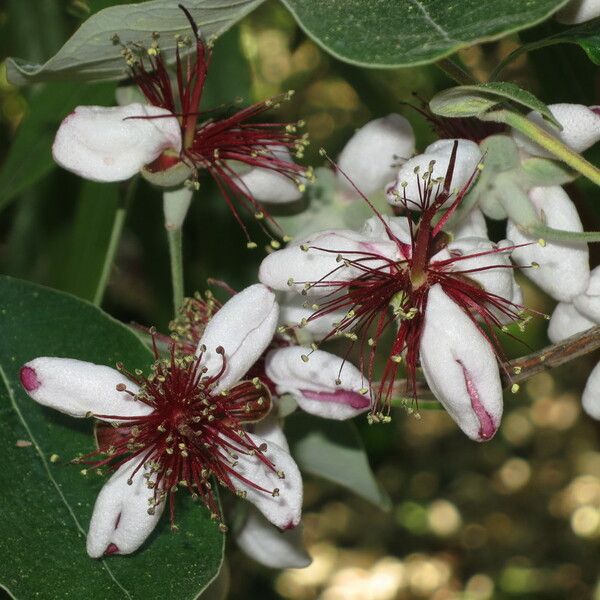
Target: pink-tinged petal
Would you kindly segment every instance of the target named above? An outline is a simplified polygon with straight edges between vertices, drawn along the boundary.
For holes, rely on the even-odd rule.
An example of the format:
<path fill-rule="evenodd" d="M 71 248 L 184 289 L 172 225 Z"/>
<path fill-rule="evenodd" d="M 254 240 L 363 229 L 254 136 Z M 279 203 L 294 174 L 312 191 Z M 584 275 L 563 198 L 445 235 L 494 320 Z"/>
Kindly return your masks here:
<path fill-rule="evenodd" d="M 598 363 L 592 371 L 586 384 L 582 397 L 582 404 L 584 411 L 594 419 L 600 420 L 600 363 Z"/>
<path fill-rule="evenodd" d="M 461 429 L 471 438 L 477 441 L 487 441 L 494 435 L 500 424 L 503 408 L 502 388 L 497 360 L 491 345 L 465 312 L 447 296 L 439 285 L 434 285 L 429 292 L 420 347 L 421 365 L 429 387 Z"/>
<path fill-rule="evenodd" d="M 39 357 L 25 364 L 21 370 L 21 381 L 28 394 L 38 403 L 58 410 L 73 417 L 81 418 L 91 415 L 112 415 L 125 417 L 147 415 L 153 410 L 126 391 L 118 391 L 117 387 L 125 386 L 127 390 L 133 394 L 137 394 L 139 390 L 138 386 L 116 370 L 108 367 L 74 359 L 51 357 Z"/>
<path fill-rule="evenodd" d="M 600 114 L 585 105 L 561 103 L 547 106 L 563 128 L 561 132 L 536 112 L 530 112 L 527 118 L 577 152 L 582 152 L 600 140 Z M 551 158 L 555 158 L 553 155 L 519 132 L 513 131 L 513 137 L 520 148 L 530 154 Z"/>
<path fill-rule="evenodd" d="M 181 131 L 178 121 L 168 110 L 149 105 L 135 103 L 120 107 L 79 106 L 63 120 L 56 135 L 52 149 L 53 157 L 58 164 L 80 176 L 95 181 L 120 181 L 128 179 L 139 172 L 141 168 L 153 161 L 166 149 L 172 149 L 176 152 L 181 151 Z"/>
<path fill-rule="evenodd" d="M 199 343 L 197 355 L 204 346 L 204 362 L 209 374 L 214 374 L 221 369 L 224 357 L 216 351 L 223 348 L 226 368 L 215 390 L 220 391 L 228 388 L 238 382 L 258 359 L 270 343 L 277 327 L 279 310 L 274 294 L 262 284 L 256 284 L 246 288 L 228 300 L 209 322 Z"/>
<path fill-rule="evenodd" d="M 154 508 L 153 514 L 149 514 L 150 502 L 155 492 L 148 488 L 146 480 L 143 476 L 145 472 L 143 466 L 133 475 L 140 462 L 132 459 L 123 465 L 113 474 L 100 491 L 94 507 L 87 538 L 87 553 L 93 558 L 99 558 L 104 555 L 117 554 L 129 554 L 137 550 L 153 531 L 164 509 L 164 502 Z"/>
<path fill-rule="evenodd" d="M 561 23 L 570 25 L 582 23 L 593 19 L 600 16 L 600 2 L 597 0 L 572 0 L 556 14 L 556 20 Z"/>
<path fill-rule="evenodd" d="M 307 412 L 326 418 L 340 420 L 351 418 L 368 410 L 371 406 L 368 386 L 359 370 L 352 364 L 333 354 L 319 350 L 311 352 L 309 348 L 289 347 L 271 351 L 266 357 L 266 375 L 273 381 L 279 394 L 289 393 L 293 395 L 301 408 Z M 302 355 L 309 355 L 308 362 L 302 359 Z"/>
<path fill-rule="evenodd" d="M 394 184 L 388 188 L 388 202 L 395 206 L 403 205 L 403 198 L 406 193 L 409 209 L 419 210 L 420 190 L 422 186 L 422 177 L 428 170 L 433 161 L 432 178 L 443 178 L 446 174 L 449 164 L 454 142 L 459 141 L 451 186 L 452 189 L 461 189 L 470 179 L 482 158 L 482 154 L 477 144 L 468 140 L 443 139 L 436 142 L 427 147 L 424 153 L 416 156 L 405 163 L 400 167 Z M 445 206 L 449 206 L 454 198 L 449 198 Z M 418 167 L 418 174 L 414 173 Z M 421 183 L 417 184 L 417 177 Z"/>
<path fill-rule="evenodd" d="M 548 326 L 548 337 L 553 343 L 557 343 L 563 340 L 593 327 L 596 323 L 587 318 L 578 311 L 572 303 L 561 302 L 556 306 L 554 310 Z"/>
<path fill-rule="evenodd" d="M 234 477 L 232 481 L 237 490 L 246 493 L 246 499 L 252 503 L 273 525 L 283 530 L 292 529 L 300 523 L 303 493 L 302 481 L 299 469 L 289 453 L 274 443 L 270 442 L 259 436 L 248 433 L 250 437 L 257 447 L 266 448 L 264 455 L 274 466 L 274 471 L 256 456 L 238 452 L 238 458 L 235 470 L 238 474 L 264 489 L 260 490 Z"/>
<path fill-rule="evenodd" d="M 411 126 L 407 119 L 398 114 L 393 113 L 388 116 L 371 121 L 358 130 L 347 143 L 339 156 L 338 163 L 340 169 L 364 195 L 369 196 L 378 191 L 383 191 L 385 184 L 393 178 L 397 170 L 399 164 L 407 160 L 413 155 L 415 148 L 415 137 Z M 338 172 L 338 180 L 345 191 L 351 194 L 357 194 L 348 180 L 342 174 Z"/>
<path fill-rule="evenodd" d="M 469 237 L 473 237 L 489 239 L 486 221 L 482 211 L 477 208 L 473 208 L 469 212 L 456 228 L 453 230 L 454 238 L 457 239 Z"/>
<path fill-rule="evenodd" d="M 514 250 L 511 258 L 519 265 L 528 267 L 535 262 L 540 268 L 524 268 L 523 273 L 547 293 L 558 301 L 572 301 L 575 297 L 584 293 L 588 285 L 590 274 L 588 245 L 581 242 L 564 242 L 546 241 L 544 245 L 540 245 L 535 237 L 524 235 L 517 225 L 510 220 L 507 223 L 507 237 L 517 245 L 532 242 L 528 245 Z M 531 188 L 529 196 L 538 214 L 547 226 L 557 229 L 575 232 L 583 232 L 583 227 L 575 206 L 564 190 L 559 186 Z"/>
<path fill-rule="evenodd" d="M 256 201 L 277 204 L 290 203 L 298 200 L 302 197 L 302 193 L 299 188 L 300 183 L 293 180 L 274 170 L 257 167 L 240 176 L 237 182 L 240 187 L 250 193 Z M 288 149 L 284 147 L 271 148 L 272 153 L 278 158 L 287 162 L 294 162 Z"/>
<path fill-rule="evenodd" d="M 302 526 L 301 522 L 296 528 L 282 531 L 273 526 L 255 508 L 250 508 L 245 521 L 239 530 L 235 532 L 235 538 L 238 545 L 246 555 L 267 567 L 276 569 L 299 568 L 304 568 L 310 565 L 312 561 L 303 544 Z"/>
<path fill-rule="evenodd" d="M 588 286 L 584 294 L 574 298 L 573 302 L 577 310 L 584 316 L 596 324 L 600 324 L 600 265 L 592 270 Z"/>
<path fill-rule="evenodd" d="M 305 284 L 330 279 L 335 281 L 354 279 L 358 274 L 358 269 L 344 264 L 340 257 L 347 253 L 350 258 L 356 259 L 358 255 L 350 253 L 363 253 L 371 256 L 367 263 L 372 269 L 385 264 L 385 259 L 397 260 L 399 255 L 398 245 L 391 241 L 377 241 L 351 230 L 336 230 L 317 233 L 300 243 L 291 245 L 268 256 L 262 261 L 259 271 L 259 280 L 271 288 L 282 291 L 293 289 L 300 293 L 305 289 Z M 311 295 L 325 295 L 334 290 L 333 286 L 324 285 L 312 288 L 307 292 Z"/>

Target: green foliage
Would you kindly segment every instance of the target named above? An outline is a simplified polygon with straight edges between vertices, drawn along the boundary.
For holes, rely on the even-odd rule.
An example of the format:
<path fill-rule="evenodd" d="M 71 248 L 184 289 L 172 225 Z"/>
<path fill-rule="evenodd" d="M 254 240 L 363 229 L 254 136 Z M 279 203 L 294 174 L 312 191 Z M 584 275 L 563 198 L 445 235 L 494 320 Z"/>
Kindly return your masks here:
<path fill-rule="evenodd" d="M 169 532 L 168 516 L 163 519 L 141 552 L 131 556 L 92 561 L 85 552 L 85 534 L 97 493 L 106 479 L 90 468 L 86 474 L 68 462 L 77 455 L 93 451 L 92 423 L 69 418 L 35 404 L 22 390 L 19 380 L 19 367 L 36 356 L 64 356 L 110 365 L 122 360 L 128 368 L 147 368 L 153 358 L 139 339 L 124 326 L 93 306 L 68 295 L 3 276 L 0 280 L 0 329 L 4 338 L 0 348 L 0 432 L 3 442 L 3 467 L 0 471 L 2 525 L 0 551 L 0 584 L 16 598 L 86 598 L 102 600 L 129 598 L 146 600 L 163 598 L 167 589 L 174 598 L 193 598 L 209 584 L 220 568 L 224 539 L 205 509 L 188 500 L 178 502 L 176 516 L 180 533 Z"/>
<path fill-rule="evenodd" d="M 354 64 L 373 67 L 411 66 L 432 62 L 449 55 L 461 48 L 501 37 L 509 33 L 535 24 L 545 19 L 565 4 L 567 0 L 529 0 L 525 3 L 511 0 L 405 0 L 401 2 L 395 0 L 282 0 L 306 32 L 327 51 L 338 58 Z"/>
<path fill-rule="evenodd" d="M 467 85 L 459 86 L 445 90 L 436 95 L 429 103 L 431 110 L 436 114 L 446 117 L 469 117 L 481 115 L 503 102 L 508 101 L 522 107 L 539 112 L 548 121 L 561 130 L 561 127 L 545 104 L 538 99 L 531 93 L 510 82 L 492 82 L 473 85 Z"/>
<path fill-rule="evenodd" d="M 17 85 L 28 83 L 56 80 L 95 80 L 118 79 L 126 76 L 126 65 L 119 45 L 111 41 L 118 38 L 122 43 L 139 42 L 151 45 L 153 33 L 159 33 L 161 51 L 173 61 L 175 55 L 176 35 L 187 36 L 191 34 L 189 22 L 177 3 L 170 0 L 154 0 L 147 2 L 109 7 L 91 16 L 62 47 L 57 53 L 43 64 L 30 63 L 21 59 L 8 58 L 7 63 L 8 80 Z M 206 39 L 216 37 L 224 32 L 240 19 L 260 4 L 263 0 L 242 0 L 232 3 L 227 0 L 189 0 L 184 3 Z"/>

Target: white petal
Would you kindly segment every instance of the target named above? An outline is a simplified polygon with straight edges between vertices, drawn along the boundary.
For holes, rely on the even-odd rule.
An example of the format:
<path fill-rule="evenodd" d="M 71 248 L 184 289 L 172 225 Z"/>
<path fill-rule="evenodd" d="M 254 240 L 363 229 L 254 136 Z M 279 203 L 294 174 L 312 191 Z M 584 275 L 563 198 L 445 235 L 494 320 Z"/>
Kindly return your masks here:
<path fill-rule="evenodd" d="M 37 402 L 78 418 L 86 417 L 91 413 L 95 415 L 112 415 L 125 417 L 146 415 L 153 411 L 149 406 L 135 399 L 126 391 L 117 391 L 116 385 L 124 385 L 132 394 L 137 394 L 139 390 L 138 386 L 116 370 L 109 367 L 75 359 L 52 357 L 39 357 L 25 364 L 21 369 L 20 376 L 22 385 L 30 396 Z"/>
<path fill-rule="evenodd" d="M 238 178 L 237 184 L 243 189 L 249 192 L 257 201 L 277 204 L 293 202 L 302 197 L 302 193 L 299 188 L 299 184 L 291 179 L 274 170 L 256 167 L 252 169 Z M 278 158 L 287 162 L 294 162 L 287 147 L 279 146 L 271 148 L 272 153 Z"/>
<path fill-rule="evenodd" d="M 226 389 L 239 381 L 258 359 L 271 342 L 277 326 L 279 310 L 273 293 L 262 284 L 255 284 L 241 291 L 224 304 L 209 322 L 201 339 L 196 353 L 199 354 L 202 346 L 206 347 L 203 363 L 208 369 L 208 375 L 214 374 L 222 368 L 223 357 L 215 351 L 219 347 L 223 347 L 226 364 L 226 369 L 214 390 L 219 391 Z"/>
<path fill-rule="evenodd" d="M 280 569 L 295 568 L 306 568 L 312 561 L 303 544 L 302 524 L 291 530 L 282 531 L 271 525 L 255 508 L 250 508 L 245 521 L 240 530 L 236 532 L 236 542 L 243 552 L 256 561 L 270 568 Z"/>
<path fill-rule="evenodd" d="M 413 155 L 415 147 L 415 138 L 411 125 L 405 118 L 398 114 L 393 113 L 388 116 L 371 121 L 357 131 L 345 146 L 338 160 L 339 167 L 362 193 L 368 196 L 377 191 L 383 191 L 385 184 L 393 178 L 399 164 L 407 160 Z M 345 177 L 339 173 L 338 179 L 344 189 L 355 194 L 354 189 Z"/>
<path fill-rule="evenodd" d="M 550 110 L 556 119 L 563 127 L 562 132 L 548 122 L 544 120 L 538 112 L 530 112 L 527 118 L 563 142 L 577 152 L 582 152 L 596 143 L 600 138 L 600 115 L 595 107 L 590 108 L 579 104 L 560 103 L 549 105 Z M 533 155 L 555 158 L 553 155 L 519 132 L 513 131 L 513 137 L 520 148 Z"/>
<path fill-rule="evenodd" d="M 591 20 L 599 16 L 600 16 L 600 0 L 572 0 L 556 14 L 556 20 L 564 24 L 576 24 Z"/>
<path fill-rule="evenodd" d="M 165 221 L 165 228 L 169 230 L 176 230 L 181 228 L 187 214 L 192 199 L 193 193 L 192 189 L 184 186 L 173 190 L 163 192 L 163 209 Z"/>
<path fill-rule="evenodd" d="M 398 172 L 395 184 L 388 188 L 388 202 L 393 205 L 403 205 L 401 200 L 405 193 L 408 200 L 408 209 L 419 210 L 420 198 L 419 187 L 417 177 L 423 185 L 423 174 L 427 172 L 432 161 L 434 161 L 432 174 L 434 179 L 445 177 L 449 164 L 454 142 L 454 139 L 443 139 L 436 142 L 427 147 L 424 153 L 413 158 L 406 162 Z M 458 190 L 462 188 L 473 174 L 482 157 L 478 144 L 468 140 L 459 139 L 459 141 L 451 185 L 451 190 Z M 450 197 L 444 206 L 449 206 L 454 198 Z M 417 166 L 419 170 L 418 175 L 414 172 Z"/>
<path fill-rule="evenodd" d="M 347 310 L 340 310 L 309 320 L 308 319 L 314 314 L 315 310 L 310 303 L 305 307 L 306 298 L 294 292 L 286 294 L 285 301 L 280 304 L 280 316 L 279 320 L 280 324 L 287 326 L 301 327 L 303 333 L 305 332 L 310 335 L 313 340 L 319 340 L 326 336 L 335 328 L 334 323 L 340 322 L 347 313 Z"/>
<path fill-rule="evenodd" d="M 119 181 L 128 179 L 154 160 L 166 149 L 171 148 L 177 152 L 181 151 L 181 130 L 177 120 L 168 110 L 149 105 L 135 103 L 122 107 L 79 106 L 63 120 L 56 135 L 52 150 L 55 161 L 63 167 L 87 179 L 95 181 Z M 152 118 L 129 118 L 131 117 L 154 117 Z"/>
<path fill-rule="evenodd" d="M 599 266 L 592 270 L 588 286 L 584 294 L 581 295 L 574 298 L 573 302 L 578 311 L 588 319 L 592 321 L 596 324 L 600 323 L 600 266 Z"/>
<path fill-rule="evenodd" d="M 385 214 L 380 216 L 373 216 L 366 220 L 361 231 L 363 235 L 373 240 L 382 241 L 388 241 L 390 237 L 384 224 L 385 223 L 395 237 L 404 244 L 411 245 L 411 239 L 409 220 L 404 216 L 392 217 Z"/>
<path fill-rule="evenodd" d="M 132 475 L 140 461 L 130 460 L 119 468 L 104 485 L 97 498 L 90 523 L 87 540 L 87 552 L 93 558 L 98 558 L 106 554 L 130 554 L 139 548 L 153 531 L 164 509 L 164 502 L 157 506 L 153 515 L 148 514 L 149 501 L 153 496 L 153 491 L 149 489 L 143 476 L 144 468 L 140 468 L 136 474 Z M 132 485 L 127 483 L 131 477 Z"/>
<path fill-rule="evenodd" d="M 458 305 L 447 296 L 439 285 L 434 285 L 429 291 L 420 346 L 421 365 L 429 387 L 461 429 L 471 438 L 477 441 L 485 441 L 493 437 L 499 426 L 503 409 L 502 389 L 497 360 L 490 343 Z"/>
<path fill-rule="evenodd" d="M 585 412 L 595 419 L 600 420 L 600 363 L 598 363 L 591 373 L 586 384 L 582 397 L 582 405 Z"/>
<path fill-rule="evenodd" d="M 256 456 L 251 456 L 240 452 L 235 471 L 251 482 L 268 491 L 260 491 L 232 476 L 232 481 L 237 490 L 246 492 L 246 499 L 254 504 L 258 509 L 272 524 L 281 529 L 290 529 L 295 527 L 300 523 L 303 491 L 301 475 L 297 466 L 289 453 L 275 444 L 253 434 L 248 434 L 258 448 L 266 443 L 266 450 L 264 454 L 271 462 L 277 471 L 283 472 L 284 477 L 280 478 L 274 471 L 267 466 Z M 279 490 L 278 494 L 272 495 L 273 490 Z"/>
<path fill-rule="evenodd" d="M 283 421 L 273 411 L 260 421 L 247 426 L 245 426 L 248 431 L 264 439 L 269 443 L 273 443 L 282 449 L 289 453 L 289 446 L 281 425 Z"/>
<path fill-rule="evenodd" d="M 259 278 L 262 283 L 277 290 L 286 291 L 293 289 L 300 293 L 304 290 L 304 283 L 313 283 L 329 276 L 336 281 L 354 279 L 361 271 L 352 266 L 345 266 L 343 262 L 337 260 L 339 255 L 350 260 L 361 259 L 363 254 L 378 255 L 363 263 L 372 268 L 381 267 L 386 261 L 377 259 L 379 255 L 396 261 L 399 256 L 399 248 L 393 241 L 374 241 L 352 230 L 323 231 L 298 244 L 293 244 L 268 256 L 262 261 L 259 272 Z M 310 287 L 309 295 L 324 295 L 336 290 L 335 286 Z M 304 251 L 302 247 L 309 248 Z"/>
<path fill-rule="evenodd" d="M 457 239 L 446 246 L 452 256 L 472 256 L 458 261 L 452 266 L 455 271 L 464 272 L 464 275 L 478 283 L 488 292 L 509 300 L 513 297 L 514 277 L 509 257 L 511 252 L 499 252 L 494 250 L 504 247 L 505 243 L 495 244 L 487 239 L 473 237 Z M 473 256 L 486 252 L 494 252 L 481 256 Z"/>
<path fill-rule="evenodd" d="M 517 244 L 532 242 L 534 243 L 514 250 L 512 254 L 513 261 L 522 266 L 527 266 L 533 263 L 539 264 L 539 268 L 524 268 L 523 273 L 547 293 L 559 301 L 570 301 L 575 297 L 585 292 L 589 279 L 589 268 L 588 247 L 586 243 L 576 242 L 556 242 L 546 241 L 545 246 L 539 245 L 534 237 L 524 235 L 510 219 L 507 223 L 507 237 Z M 563 189 L 559 186 L 531 188 L 529 196 L 538 213 L 549 227 L 576 232 L 582 232 L 583 228 L 575 206 Z"/>
<path fill-rule="evenodd" d="M 292 393 L 301 408 L 307 412 L 326 418 L 340 420 L 351 418 L 369 409 L 371 405 L 368 387 L 363 376 L 355 366 L 339 357 L 324 351 L 318 350 L 311 352 L 309 348 L 289 347 L 271 351 L 266 358 L 266 375 L 275 383 L 278 394 Z M 301 357 L 310 354 L 308 362 L 304 362 Z M 341 384 L 335 384 L 339 377 Z"/>
<path fill-rule="evenodd" d="M 561 302 L 555 308 L 548 326 L 548 337 L 553 343 L 557 343 L 567 338 L 587 330 L 596 324 L 584 316 L 571 303 Z"/>
<path fill-rule="evenodd" d="M 456 239 L 470 237 L 489 238 L 488 234 L 487 225 L 483 213 L 477 208 L 473 208 L 453 231 L 454 237 Z"/>

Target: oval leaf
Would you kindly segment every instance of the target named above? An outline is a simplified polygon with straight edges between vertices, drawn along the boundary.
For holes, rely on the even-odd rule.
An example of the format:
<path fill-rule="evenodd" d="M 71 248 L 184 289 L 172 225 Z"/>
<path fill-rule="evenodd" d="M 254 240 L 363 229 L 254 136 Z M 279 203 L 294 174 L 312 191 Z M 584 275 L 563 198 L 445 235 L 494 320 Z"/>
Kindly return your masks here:
<path fill-rule="evenodd" d="M 60 590 L 60 597 L 106 600 L 131 599 L 162 599 L 166 589 L 173 598 L 195 598 L 218 573 L 222 559 L 224 538 L 203 507 L 184 501 L 178 503 L 176 517 L 181 532 L 170 533 L 168 519 L 164 517 L 152 536 L 136 554 L 127 557 L 117 556 L 102 560 L 93 560 L 86 555 L 85 537 L 96 495 L 106 479 L 92 470 L 82 474 L 80 467 L 68 463 L 76 455 L 93 451 L 92 421 L 72 419 L 37 404 L 24 393 L 19 382 L 19 368 L 25 362 L 39 355 L 65 356 L 111 365 L 120 360 L 129 368 L 147 368 L 152 360 L 150 352 L 131 331 L 92 305 L 65 294 L 8 277 L 0 277 L 0 329 L 4 338 L 0 348 L 0 436 L 2 443 L 3 466 L 0 472 L 0 512 L 3 518 L 0 528 L 0 586 L 17 598 L 34 598 L 43 590 Z"/>
<path fill-rule="evenodd" d="M 462 48 L 501 37 L 507 34 L 543 21 L 569 0 L 529 0 L 525 2 L 510 0 L 377 0 L 369 2 L 362 0 L 282 0 L 309 36 L 330 53 L 340 59 L 355 64 L 374 67 L 389 67 L 410 66 L 433 62 Z"/>
<path fill-rule="evenodd" d="M 7 76 L 14 85 L 62 79 L 95 80 L 120 79 L 127 76 L 126 64 L 121 52 L 121 46 L 112 42 L 115 34 L 122 43 L 135 42 L 150 45 L 153 32 L 158 33 L 161 50 L 165 56 L 173 62 L 176 43 L 175 35 L 190 36 L 190 25 L 183 12 L 173 0 L 153 0 L 148 2 L 110 7 L 95 14 L 87 20 L 52 58 L 42 65 L 11 58 L 7 59 Z M 183 3 L 199 26 L 201 33 L 206 39 L 215 37 L 223 33 L 244 16 L 258 6 L 264 0 L 187 0 Z"/>
<path fill-rule="evenodd" d="M 478 116 L 504 101 L 509 101 L 531 110 L 537 111 L 547 120 L 559 129 L 563 129 L 545 104 L 529 92 L 510 82 L 492 82 L 473 85 L 467 85 L 454 87 L 437 94 L 430 102 L 430 108 L 434 113 L 449 117 L 457 117 Z"/>

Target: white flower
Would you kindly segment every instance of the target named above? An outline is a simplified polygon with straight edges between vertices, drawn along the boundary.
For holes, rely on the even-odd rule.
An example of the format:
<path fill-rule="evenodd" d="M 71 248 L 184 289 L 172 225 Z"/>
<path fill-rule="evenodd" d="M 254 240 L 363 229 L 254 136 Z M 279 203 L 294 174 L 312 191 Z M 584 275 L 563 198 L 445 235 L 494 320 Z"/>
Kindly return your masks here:
<path fill-rule="evenodd" d="M 199 358 L 190 362 L 171 360 L 169 364 L 157 363 L 156 377 L 149 380 L 139 378 L 133 382 L 121 373 L 108 367 L 66 358 L 39 357 L 24 365 L 20 374 L 23 385 L 33 400 L 75 417 L 95 416 L 100 419 L 131 426 L 130 436 L 112 445 L 115 457 L 121 465 L 106 483 L 96 502 L 88 534 L 88 552 L 92 558 L 114 553 L 128 554 L 140 547 L 155 526 L 171 489 L 191 477 L 204 501 L 215 512 L 219 512 L 210 492 L 209 474 L 216 474 L 227 487 L 243 495 L 273 524 L 282 529 L 292 528 L 299 523 L 302 503 L 302 484 L 299 470 L 287 450 L 252 433 L 241 434 L 238 422 L 249 409 L 258 413 L 269 409 L 264 403 L 266 388 L 261 382 L 239 381 L 271 342 L 277 322 L 277 305 L 273 294 L 261 285 L 255 285 L 241 292 L 222 307 L 209 323 L 199 344 Z M 185 471 L 166 471 L 164 450 L 168 447 L 182 453 L 180 463 Z M 150 490 L 143 475 L 162 479 Z M 209 418 L 203 413 L 204 401 L 214 406 Z M 134 442 L 143 446 L 134 453 L 127 445 Z M 198 435 L 207 445 L 195 445 Z"/>
<path fill-rule="evenodd" d="M 582 406 L 586 413 L 595 419 L 600 420 L 600 363 L 598 363 L 592 371 L 585 386 L 582 396 Z"/>
<path fill-rule="evenodd" d="M 596 323 L 600 323 L 600 266 L 598 266 L 591 271 L 589 282 L 587 288 L 584 293 L 574 298 L 573 303 L 575 307 L 582 315 Z"/>
<path fill-rule="evenodd" d="M 407 161 L 401 166 L 397 174 L 395 182 L 388 187 L 387 192 L 388 202 L 394 206 L 403 205 L 403 199 L 405 195 L 408 201 L 408 208 L 412 210 L 420 210 L 421 200 L 423 189 L 423 179 L 431 169 L 431 180 L 443 180 L 448 169 L 454 142 L 458 140 L 458 147 L 451 185 L 453 190 L 462 188 L 474 174 L 479 163 L 482 159 L 482 153 L 477 143 L 464 139 L 441 139 L 428 146 L 423 154 L 418 155 Z M 450 196 L 444 206 L 448 206 L 453 201 Z"/>
<path fill-rule="evenodd" d="M 338 173 L 338 180 L 342 188 L 352 195 L 357 194 L 352 184 L 367 197 L 378 191 L 383 191 L 384 186 L 393 178 L 399 164 L 407 160 L 413 155 L 415 147 L 415 137 L 411 126 L 407 119 L 398 114 L 393 113 L 388 116 L 371 121 L 358 130 L 346 144 L 339 157 L 338 166 L 349 179 Z"/>
<path fill-rule="evenodd" d="M 589 107 L 578 104 L 559 103 L 548 105 L 550 110 L 555 118 L 562 126 L 562 130 L 558 130 L 555 126 L 544 119 L 541 114 L 533 111 L 529 113 L 527 118 L 577 152 L 582 152 L 600 140 L 600 113 L 598 107 Z M 513 137 L 520 148 L 530 154 L 554 159 L 554 156 L 518 131 L 513 131 Z"/>
<path fill-rule="evenodd" d="M 560 23 L 567 24 L 577 24 L 594 19 L 600 15 L 600 0 L 572 0 L 556 14 L 556 18 Z"/>
<path fill-rule="evenodd" d="M 177 154 L 181 151 L 182 141 L 179 122 L 168 110 L 150 105 L 134 103 L 129 105 L 118 107 L 79 106 L 63 120 L 56 135 L 52 150 L 54 159 L 58 164 L 84 178 L 95 181 L 105 182 L 126 180 L 139 172 L 143 167 L 156 159 L 167 149 L 171 149 Z"/>
<path fill-rule="evenodd" d="M 586 291 L 589 279 L 589 256 L 587 244 L 583 242 L 568 242 L 544 241 L 537 243 L 537 238 L 523 233 L 517 224 L 508 219 L 507 226 L 507 237 L 517 244 L 529 244 L 513 251 L 512 257 L 516 264 L 526 267 L 534 264 L 534 268 L 523 268 L 524 274 L 551 296 L 560 301 L 569 301 Z M 575 206 L 564 190 L 559 186 L 531 188 L 528 195 L 542 222 L 549 227 L 572 232 L 582 232 L 583 227 Z"/>
<path fill-rule="evenodd" d="M 500 424 L 503 408 L 503 395 L 497 360 L 490 342 L 461 308 L 447 296 L 439 285 L 434 285 L 429 292 L 423 331 L 420 344 L 422 368 L 429 387 L 451 416 L 469 437 L 479 442 L 492 438 Z"/>

